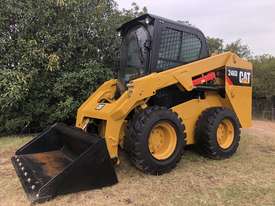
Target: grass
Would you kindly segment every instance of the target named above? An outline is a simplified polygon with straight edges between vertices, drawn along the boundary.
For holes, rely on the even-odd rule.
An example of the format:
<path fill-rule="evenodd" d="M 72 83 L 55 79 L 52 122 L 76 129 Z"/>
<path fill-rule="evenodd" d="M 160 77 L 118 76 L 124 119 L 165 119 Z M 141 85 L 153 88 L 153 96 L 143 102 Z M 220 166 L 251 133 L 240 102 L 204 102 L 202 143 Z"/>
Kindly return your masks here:
<path fill-rule="evenodd" d="M 270 205 L 275 205 L 275 135 L 267 136 L 261 136 L 254 132 L 252 136 L 249 132 L 245 132 L 242 138 L 239 150 L 232 158 L 221 161 L 210 160 L 202 157 L 192 150 L 188 150 L 175 170 L 167 174 L 160 176 L 154 176 L 146 175 L 132 167 L 126 158 L 124 153 L 121 154 L 121 165 L 116 168 L 119 180 L 119 184 L 99 190 L 95 190 L 76 193 L 68 195 L 60 196 L 49 202 L 42 204 L 43 206 L 66 205 L 125 205 L 136 206 L 145 205 L 156 206 L 163 205 L 167 206 L 171 205 L 180 206 L 184 205 L 219 206 L 247 206 L 258 205 L 265 206 Z M 17 178 L 9 159 L 18 146 L 29 140 L 31 137 L 8 137 L 0 139 L 0 205 L 13 206 L 11 205 L 30 205 Z"/>
<path fill-rule="evenodd" d="M 10 136 L 8 137 L 0 137 L 0 151 L 5 150 L 7 150 L 11 148 L 12 149 L 16 146 L 20 146 L 31 139 L 31 137 L 29 136 L 19 136 L 21 137 L 15 136 Z"/>

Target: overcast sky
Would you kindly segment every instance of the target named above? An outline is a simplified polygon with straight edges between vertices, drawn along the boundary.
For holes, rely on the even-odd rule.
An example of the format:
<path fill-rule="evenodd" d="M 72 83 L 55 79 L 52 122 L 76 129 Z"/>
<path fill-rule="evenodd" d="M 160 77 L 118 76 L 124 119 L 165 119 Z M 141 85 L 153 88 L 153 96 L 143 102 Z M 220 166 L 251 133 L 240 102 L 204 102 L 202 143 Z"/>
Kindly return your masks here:
<path fill-rule="evenodd" d="M 275 55 L 275 0 L 134 0 L 140 7 L 146 6 L 150 13 L 165 17 L 174 20 L 180 20 L 189 21 L 189 22 L 202 30 L 206 36 L 217 37 L 224 39 L 226 43 L 234 41 L 240 38 L 244 44 L 248 44 L 254 55 L 258 55 L 267 53 Z M 133 0 L 117 0 L 120 8 L 130 8 Z"/>

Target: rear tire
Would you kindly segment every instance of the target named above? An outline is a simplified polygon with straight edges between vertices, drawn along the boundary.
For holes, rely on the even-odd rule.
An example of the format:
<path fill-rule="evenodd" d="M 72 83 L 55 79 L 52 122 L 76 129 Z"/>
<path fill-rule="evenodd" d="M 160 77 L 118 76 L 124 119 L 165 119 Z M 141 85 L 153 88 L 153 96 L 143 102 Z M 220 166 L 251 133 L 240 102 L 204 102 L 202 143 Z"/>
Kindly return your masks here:
<path fill-rule="evenodd" d="M 124 147 L 132 163 L 139 169 L 146 173 L 158 175 L 168 172 L 175 167 L 180 160 L 186 144 L 184 132 L 185 128 L 178 117 L 176 113 L 163 107 L 155 106 L 153 107 L 149 107 L 139 113 L 135 114 L 133 118 L 129 122 L 126 129 L 126 136 L 124 140 Z M 160 138 L 160 144 L 157 143 Z"/>
<path fill-rule="evenodd" d="M 214 159 L 225 159 L 231 157 L 237 150 L 239 145 L 240 137 L 240 124 L 235 114 L 231 109 L 225 108 L 216 107 L 208 109 L 202 113 L 197 122 L 196 127 L 195 135 L 196 143 L 198 149 L 201 154 L 207 157 Z"/>

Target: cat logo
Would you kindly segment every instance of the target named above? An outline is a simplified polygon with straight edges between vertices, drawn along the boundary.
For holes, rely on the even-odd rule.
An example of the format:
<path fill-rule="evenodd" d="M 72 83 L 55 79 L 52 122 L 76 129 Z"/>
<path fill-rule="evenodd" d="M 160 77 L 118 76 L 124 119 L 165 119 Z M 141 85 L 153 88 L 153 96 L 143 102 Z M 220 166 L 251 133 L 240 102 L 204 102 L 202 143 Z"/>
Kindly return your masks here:
<path fill-rule="evenodd" d="M 100 110 L 103 109 L 106 104 L 104 103 L 98 103 L 96 107 L 96 110 Z"/>
<path fill-rule="evenodd" d="M 251 72 L 239 71 L 239 82 L 242 84 L 250 84 L 251 78 Z"/>

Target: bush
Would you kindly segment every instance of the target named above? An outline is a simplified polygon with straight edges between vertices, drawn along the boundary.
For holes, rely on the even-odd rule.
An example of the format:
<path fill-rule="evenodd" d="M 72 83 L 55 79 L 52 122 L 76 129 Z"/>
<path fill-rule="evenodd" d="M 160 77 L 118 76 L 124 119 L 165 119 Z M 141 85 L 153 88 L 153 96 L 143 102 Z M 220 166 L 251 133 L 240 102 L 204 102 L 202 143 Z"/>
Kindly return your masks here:
<path fill-rule="evenodd" d="M 1 0 L 0 5 L 0 110 L 0 133 L 15 133 L 23 130 L 33 132 L 39 131 L 45 127 L 57 121 L 63 121 L 74 125 L 76 110 L 79 106 L 99 84 L 113 77 L 111 70 L 118 58 L 118 49 L 120 42 L 115 30 L 120 24 L 139 14 L 139 9 L 136 5 L 130 10 L 119 11 L 114 0 L 80 0 L 46 0 L 42 3 L 38 0 L 19 1 L 15 0 Z"/>

